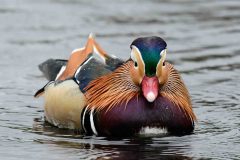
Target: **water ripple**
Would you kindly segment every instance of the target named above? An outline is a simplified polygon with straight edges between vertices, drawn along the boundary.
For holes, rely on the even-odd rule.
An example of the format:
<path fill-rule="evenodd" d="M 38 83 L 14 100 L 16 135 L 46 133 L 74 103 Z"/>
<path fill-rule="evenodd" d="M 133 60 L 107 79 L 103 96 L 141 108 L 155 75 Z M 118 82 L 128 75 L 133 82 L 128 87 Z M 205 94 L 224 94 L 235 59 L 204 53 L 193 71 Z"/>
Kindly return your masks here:
<path fill-rule="evenodd" d="M 199 1 L 185 0 L 152 0 L 148 1 L 140 0 L 123 0 L 117 1 L 105 0 L 100 3 L 84 0 L 50 0 L 36 1 L 24 0 L 20 2 L 16 0 L 0 0 L 0 21 L 5 22 L 0 25 L 1 36 L 0 41 L 1 66 L 0 97 L 0 154 L 2 159 L 117 159 L 240 159 L 239 151 L 240 145 L 239 127 L 240 109 L 239 101 L 240 99 L 239 84 L 240 74 L 240 18 L 239 14 L 240 4 L 238 0 L 203 0 Z M 126 59 L 129 57 L 129 45 L 134 38 L 141 36 L 158 35 L 166 39 L 168 46 L 168 60 L 178 69 L 190 91 L 194 110 L 197 116 L 198 120 L 194 134 L 183 136 L 171 136 L 166 134 L 140 135 L 134 137 L 118 138 L 108 137 L 84 136 L 75 131 L 59 129 L 44 122 L 43 99 L 36 100 L 32 96 L 37 89 L 47 83 L 38 70 L 37 65 L 48 58 L 67 58 L 74 48 L 78 48 L 85 43 L 85 39 L 91 31 L 96 33 L 97 39 L 108 52 Z"/>

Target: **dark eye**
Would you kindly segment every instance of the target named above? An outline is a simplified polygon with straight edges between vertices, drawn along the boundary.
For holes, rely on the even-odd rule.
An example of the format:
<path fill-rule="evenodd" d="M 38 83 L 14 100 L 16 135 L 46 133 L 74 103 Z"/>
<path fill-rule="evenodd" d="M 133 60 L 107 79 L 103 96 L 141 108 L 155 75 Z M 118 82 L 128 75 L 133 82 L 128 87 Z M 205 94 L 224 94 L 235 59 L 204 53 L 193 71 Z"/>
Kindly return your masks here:
<path fill-rule="evenodd" d="M 136 67 L 138 66 L 138 65 L 136 61 L 134 63 L 135 68 Z"/>
<path fill-rule="evenodd" d="M 163 66 L 165 66 L 165 60 L 163 63 Z"/>

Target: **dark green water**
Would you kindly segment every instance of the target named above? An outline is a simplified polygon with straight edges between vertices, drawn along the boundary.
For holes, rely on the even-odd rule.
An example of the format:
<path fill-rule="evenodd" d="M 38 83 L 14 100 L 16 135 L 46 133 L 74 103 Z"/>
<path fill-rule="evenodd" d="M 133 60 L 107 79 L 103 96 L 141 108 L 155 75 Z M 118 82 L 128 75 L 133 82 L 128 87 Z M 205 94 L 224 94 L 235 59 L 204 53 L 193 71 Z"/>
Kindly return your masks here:
<path fill-rule="evenodd" d="M 101 1 L 75 0 L 0 0 L 0 101 L 0 160 L 39 159 L 66 159 L 70 160 L 81 159 L 224 159 L 240 159 L 240 70 L 240 1 L 236 0 L 148 0 L 131 1 L 123 0 L 118 1 L 108 0 Z M 32 97 L 35 91 L 45 84 L 46 80 L 42 77 L 37 65 L 48 58 L 67 58 L 72 50 L 82 46 L 90 32 L 94 32 L 100 44 L 110 53 L 126 59 L 130 52 L 129 45 L 133 39 L 140 36 L 155 35 L 163 37 L 168 42 L 168 58 L 182 74 L 191 94 L 194 110 L 198 118 L 198 122 L 194 134 L 180 137 L 159 135 L 150 135 L 121 139 L 115 139 L 103 137 L 91 137 L 81 136 L 72 132 L 58 129 L 47 125 L 43 123 L 43 99 L 37 100 Z"/>

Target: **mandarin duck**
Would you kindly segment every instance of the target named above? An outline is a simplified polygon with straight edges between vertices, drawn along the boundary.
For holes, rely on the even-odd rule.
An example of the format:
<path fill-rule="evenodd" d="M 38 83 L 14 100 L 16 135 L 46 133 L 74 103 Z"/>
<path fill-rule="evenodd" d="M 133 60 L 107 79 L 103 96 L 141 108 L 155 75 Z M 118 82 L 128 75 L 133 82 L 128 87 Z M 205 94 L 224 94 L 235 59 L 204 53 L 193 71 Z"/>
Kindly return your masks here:
<path fill-rule="evenodd" d="M 162 38 L 154 36 L 152 37 L 144 37 L 135 39 L 130 46 L 131 50 L 130 57 L 127 62 L 107 54 L 94 39 L 91 34 L 84 48 L 73 51 L 68 61 L 51 59 L 39 65 L 39 68 L 50 81 L 50 82 L 36 93 L 34 97 L 44 96 L 45 101 L 45 105 L 44 109 L 46 121 L 58 127 L 62 128 L 77 129 L 87 134 L 103 135 L 108 136 L 121 136 L 138 134 L 144 127 L 151 127 L 164 129 L 171 134 L 190 134 L 194 129 L 194 125 L 196 117 L 193 111 L 189 94 L 187 89 L 180 75 L 173 65 L 165 61 L 167 52 L 167 44 Z M 98 60 L 95 55 L 101 57 L 103 61 Z"/>

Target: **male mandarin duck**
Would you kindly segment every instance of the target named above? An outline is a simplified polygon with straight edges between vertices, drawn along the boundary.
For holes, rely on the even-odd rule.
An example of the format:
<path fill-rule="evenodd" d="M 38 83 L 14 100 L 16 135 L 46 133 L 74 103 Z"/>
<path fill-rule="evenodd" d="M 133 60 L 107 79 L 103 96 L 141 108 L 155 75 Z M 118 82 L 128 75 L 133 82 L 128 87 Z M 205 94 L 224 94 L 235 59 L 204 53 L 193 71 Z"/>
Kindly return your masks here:
<path fill-rule="evenodd" d="M 77 129 L 85 133 L 90 134 L 112 136 L 133 135 L 139 133 L 144 127 L 153 127 L 165 129 L 171 134 L 187 134 L 193 132 L 196 117 L 193 111 L 189 94 L 187 89 L 177 70 L 169 63 L 165 61 L 167 50 L 167 44 L 161 37 L 144 37 L 135 39 L 130 46 L 131 50 L 131 54 L 130 59 L 125 62 L 115 57 L 108 55 L 90 35 L 87 43 L 85 47 L 74 51 L 68 61 L 58 60 L 49 60 L 41 64 L 40 68 L 48 79 L 51 81 L 34 95 L 37 97 L 44 94 L 45 102 L 45 116 L 47 121 L 56 126 L 63 128 Z M 102 62 L 94 58 L 93 49 L 105 61 Z M 66 69 L 60 69 L 61 67 Z"/>

